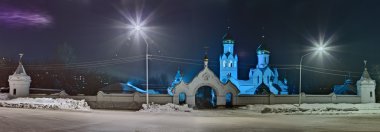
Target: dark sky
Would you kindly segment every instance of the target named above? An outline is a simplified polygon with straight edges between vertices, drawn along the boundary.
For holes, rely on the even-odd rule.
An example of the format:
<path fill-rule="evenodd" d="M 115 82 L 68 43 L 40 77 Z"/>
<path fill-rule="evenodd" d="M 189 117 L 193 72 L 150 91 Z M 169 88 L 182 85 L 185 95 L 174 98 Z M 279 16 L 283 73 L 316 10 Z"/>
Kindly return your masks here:
<path fill-rule="evenodd" d="M 322 35 L 333 40 L 329 45 L 335 48 L 329 51 L 330 56 L 320 58 L 310 57 L 305 58 L 304 65 L 333 69 L 348 70 L 358 72 L 362 71 L 363 60 L 368 59 L 369 65 L 380 64 L 378 52 L 380 39 L 379 34 L 380 24 L 380 1 L 374 0 L 225 0 L 193 0 L 189 1 L 177 0 L 85 0 L 0 0 L 0 56 L 16 59 L 18 52 L 25 53 L 25 61 L 32 62 L 40 62 L 56 59 L 58 47 L 65 43 L 72 47 L 76 56 L 76 62 L 82 62 L 98 60 L 108 60 L 116 57 L 127 57 L 139 55 L 143 55 L 145 46 L 143 42 L 137 43 L 119 36 L 125 33 L 125 29 L 117 27 L 120 22 L 129 23 L 122 14 L 134 14 L 136 5 L 143 8 L 142 18 L 154 13 L 147 26 L 156 27 L 154 33 L 148 34 L 151 38 L 149 41 L 151 54 L 201 60 L 197 63 L 202 64 L 201 59 L 205 53 L 204 46 L 210 47 L 208 53 L 212 65 L 217 65 L 218 58 L 222 51 L 221 39 L 226 31 L 226 27 L 230 26 L 232 34 L 236 40 L 235 51 L 239 57 L 240 69 L 239 76 L 244 79 L 248 74 L 248 63 L 254 68 L 257 60 L 255 51 L 261 40 L 261 36 L 265 33 L 265 41 L 272 52 L 270 63 L 276 65 L 297 65 L 301 56 L 307 53 L 307 49 L 313 46 L 308 39 L 317 38 Z M 171 78 L 178 67 L 180 66 L 186 76 L 192 76 L 201 69 L 201 65 L 157 61 L 151 60 L 151 66 L 152 76 L 158 76 L 163 73 L 169 74 Z M 116 76 L 144 79 L 144 60 L 133 63 L 110 66 L 103 69 Z M 298 80 L 297 74 L 290 74 L 295 70 L 280 70 L 280 75 L 285 76 L 291 80 Z M 14 18 L 6 16 L 16 12 L 29 17 L 42 17 L 40 18 Z M 340 80 L 345 77 L 324 74 L 320 77 L 328 76 Z M 211 67 L 218 74 L 219 67 Z M 314 76 L 319 76 L 317 73 L 305 72 Z"/>

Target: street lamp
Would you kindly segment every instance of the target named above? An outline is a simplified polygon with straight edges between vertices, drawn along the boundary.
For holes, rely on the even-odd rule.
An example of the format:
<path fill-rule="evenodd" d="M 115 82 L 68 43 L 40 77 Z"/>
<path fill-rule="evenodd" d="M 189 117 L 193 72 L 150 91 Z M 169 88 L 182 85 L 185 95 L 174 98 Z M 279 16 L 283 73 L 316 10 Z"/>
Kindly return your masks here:
<path fill-rule="evenodd" d="M 146 62 L 146 103 L 148 107 L 149 105 L 149 91 L 148 93 L 149 87 L 149 60 L 148 62 L 149 54 L 149 45 L 145 37 L 144 38 L 145 34 L 144 31 L 145 27 L 143 27 L 143 25 L 138 24 L 140 23 L 135 23 L 132 28 L 133 29 L 133 33 L 134 33 L 138 36 L 140 36 L 141 35 L 146 45 L 146 50 L 145 54 Z"/>
<path fill-rule="evenodd" d="M 310 52 L 302 56 L 301 57 L 299 65 L 299 102 L 298 100 L 299 107 L 301 104 L 301 97 L 302 81 L 302 66 L 303 58 L 313 53 L 317 52 L 321 53 L 325 51 L 326 49 L 325 45 L 322 44 L 315 48 L 315 51 Z"/>

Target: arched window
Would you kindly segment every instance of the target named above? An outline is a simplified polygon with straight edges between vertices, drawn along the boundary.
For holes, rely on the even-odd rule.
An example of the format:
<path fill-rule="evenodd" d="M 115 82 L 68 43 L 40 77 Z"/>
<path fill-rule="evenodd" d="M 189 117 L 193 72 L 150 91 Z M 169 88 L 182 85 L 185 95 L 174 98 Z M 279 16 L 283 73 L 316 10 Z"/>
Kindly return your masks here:
<path fill-rule="evenodd" d="M 16 95 L 16 89 L 13 89 L 13 94 Z"/>
<path fill-rule="evenodd" d="M 372 97 L 372 92 L 370 92 L 370 97 Z"/>
<path fill-rule="evenodd" d="M 182 91 L 179 95 L 179 103 L 180 105 L 185 104 L 186 104 L 186 94 L 183 92 Z"/>
<path fill-rule="evenodd" d="M 226 101 L 226 106 L 227 108 L 231 108 L 233 105 L 232 100 L 233 102 L 233 97 L 232 93 L 228 92 L 230 93 L 228 93 L 225 95 Z"/>
<path fill-rule="evenodd" d="M 230 61 L 229 66 L 229 67 L 233 67 L 233 65 L 232 61 Z"/>
<path fill-rule="evenodd" d="M 264 57 L 264 61 L 267 65 L 267 59 L 268 58 Z"/>
<path fill-rule="evenodd" d="M 259 81 L 260 77 L 258 75 L 257 77 L 257 84 L 259 84 Z"/>
<path fill-rule="evenodd" d="M 223 60 L 223 67 L 226 67 L 226 62 L 227 61 Z"/>

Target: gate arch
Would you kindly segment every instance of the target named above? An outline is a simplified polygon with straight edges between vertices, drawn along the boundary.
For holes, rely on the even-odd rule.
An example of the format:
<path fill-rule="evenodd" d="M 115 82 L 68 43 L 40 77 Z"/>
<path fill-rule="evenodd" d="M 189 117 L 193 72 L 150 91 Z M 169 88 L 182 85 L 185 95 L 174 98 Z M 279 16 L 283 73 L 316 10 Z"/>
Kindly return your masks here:
<path fill-rule="evenodd" d="M 179 104 L 179 93 L 183 93 L 182 92 L 186 93 L 186 103 L 193 107 L 196 106 L 196 100 L 195 100 L 198 89 L 202 87 L 210 87 L 215 91 L 216 105 L 219 106 L 225 106 L 226 104 L 226 95 L 227 93 L 231 93 L 232 99 L 231 105 L 236 104 L 237 100 L 237 96 L 240 92 L 236 86 L 229 81 L 226 82 L 228 83 L 223 84 L 217 76 L 207 67 L 206 67 L 196 75 L 190 83 L 186 83 L 182 81 L 174 87 L 173 103 Z"/>

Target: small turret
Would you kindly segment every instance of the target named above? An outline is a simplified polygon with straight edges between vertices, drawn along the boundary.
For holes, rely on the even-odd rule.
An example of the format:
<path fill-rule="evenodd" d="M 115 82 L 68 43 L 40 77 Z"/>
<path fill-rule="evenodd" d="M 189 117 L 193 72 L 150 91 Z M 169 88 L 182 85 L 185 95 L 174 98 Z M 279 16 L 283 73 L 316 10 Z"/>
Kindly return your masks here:
<path fill-rule="evenodd" d="M 11 96 L 16 97 L 22 97 L 29 96 L 29 89 L 31 81 L 31 80 L 30 76 L 27 75 L 21 61 L 23 54 L 19 54 L 20 56 L 19 64 L 13 75 L 10 75 L 8 80 L 10 89 L 9 92 Z"/>
<path fill-rule="evenodd" d="M 375 93 L 376 83 L 374 79 L 373 81 L 371 77 L 367 70 L 367 62 L 368 61 L 364 60 L 364 67 L 365 67 L 361 77 L 360 80 L 357 81 L 357 92 L 360 97 L 361 95 L 361 102 L 364 103 L 375 103 Z"/>

